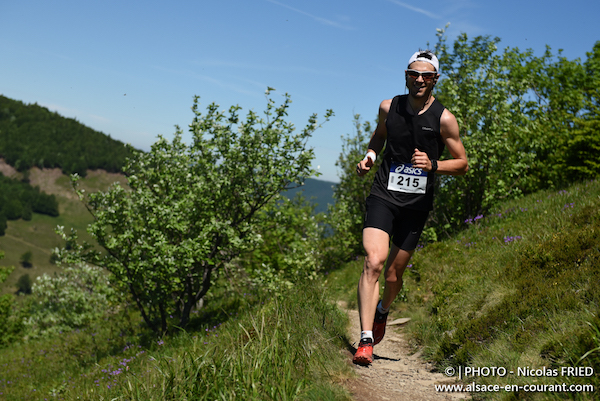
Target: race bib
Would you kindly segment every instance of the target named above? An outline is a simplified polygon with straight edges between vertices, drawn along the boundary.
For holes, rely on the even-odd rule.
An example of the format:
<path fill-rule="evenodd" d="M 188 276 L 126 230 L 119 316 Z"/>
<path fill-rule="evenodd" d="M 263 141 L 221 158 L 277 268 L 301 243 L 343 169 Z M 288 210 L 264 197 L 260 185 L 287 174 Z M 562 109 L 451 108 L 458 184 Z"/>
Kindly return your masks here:
<path fill-rule="evenodd" d="M 416 194 L 425 194 L 426 190 L 428 175 L 423 169 L 413 167 L 413 165 L 408 163 L 404 164 L 397 164 L 392 161 L 389 177 L 387 189 L 393 191 Z"/>

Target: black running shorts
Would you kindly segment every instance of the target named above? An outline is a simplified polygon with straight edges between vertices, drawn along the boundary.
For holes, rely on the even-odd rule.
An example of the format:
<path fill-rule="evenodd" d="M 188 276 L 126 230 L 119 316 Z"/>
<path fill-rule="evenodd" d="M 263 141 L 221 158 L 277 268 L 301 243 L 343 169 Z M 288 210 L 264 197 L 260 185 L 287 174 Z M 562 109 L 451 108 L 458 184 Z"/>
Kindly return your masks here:
<path fill-rule="evenodd" d="M 421 211 L 402 208 L 374 195 L 370 195 L 366 201 L 366 213 L 363 228 L 371 227 L 381 229 L 389 234 L 394 244 L 401 249 L 407 251 L 411 251 L 415 249 L 419 240 L 429 213 L 428 211 Z"/>

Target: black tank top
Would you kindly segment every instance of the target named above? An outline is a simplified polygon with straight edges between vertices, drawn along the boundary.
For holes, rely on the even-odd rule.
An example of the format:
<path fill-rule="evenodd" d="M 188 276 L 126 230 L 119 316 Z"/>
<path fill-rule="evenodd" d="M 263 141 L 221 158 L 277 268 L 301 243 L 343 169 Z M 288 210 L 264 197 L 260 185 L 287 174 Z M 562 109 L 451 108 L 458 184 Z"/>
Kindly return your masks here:
<path fill-rule="evenodd" d="M 427 153 L 430 159 L 439 159 L 444 149 L 444 145 L 440 132 L 440 119 L 445 107 L 436 99 L 422 115 L 415 115 L 408 102 L 408 95 L 401 95 L 393 98 L 386 121 L 387 139 L 382 164 L 376 174 L 372 188 L 370 193 L 389 201 L 398 206 L 416 210 L 430 211 L 433 207 L 434 183 L 435 177 L 434 173 L 426 173 L 418 169 L 411 168 L 410 162 L 415 148 Z"/>

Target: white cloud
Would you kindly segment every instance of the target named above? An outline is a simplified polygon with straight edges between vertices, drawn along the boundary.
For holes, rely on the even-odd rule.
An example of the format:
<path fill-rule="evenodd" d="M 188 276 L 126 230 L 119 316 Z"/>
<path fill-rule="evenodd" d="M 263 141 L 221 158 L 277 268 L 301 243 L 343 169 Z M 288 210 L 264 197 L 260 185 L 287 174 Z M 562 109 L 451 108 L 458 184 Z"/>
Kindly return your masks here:
<path fill-rule="evenodd" d="M 436 19 L 441 19 L 441 17 L 427 10 L 422 9 L 403 2 L 396 0 L 387 0 L 390 2 L 410 10 L 424 15 L 431 18 Z"/>
<path fill-rule="evenodd" d="M 306 16 L 320 23 L 341 29 L 350 30 L 354 29 L 353 27 L 343 24 L 342 23 L 314 15 L 299 9 L 290 6 L 279 2 L 274 0 L 265 0 L 267 1 L 280 6 L 288 9 L 295 12 Z M 349 19 L 344 16 L 342 19 L 346 21 Z"/>

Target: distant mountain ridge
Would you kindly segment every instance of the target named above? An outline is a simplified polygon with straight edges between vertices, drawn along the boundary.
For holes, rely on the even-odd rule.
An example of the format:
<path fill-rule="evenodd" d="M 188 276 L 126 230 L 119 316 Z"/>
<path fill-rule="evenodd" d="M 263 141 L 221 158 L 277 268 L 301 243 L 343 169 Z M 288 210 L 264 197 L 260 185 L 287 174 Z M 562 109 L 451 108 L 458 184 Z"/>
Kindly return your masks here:
<path fill-rule="evenodd" d="M 293 198 L 299 191 L 309 202 L 316 204 L 315 213 L 326 212 L 329 204 L 334 205 L 333 189 L 337 183 L 308 178 L 303 186 L 285 191 L 283 195 L 289 198 Z"/>

